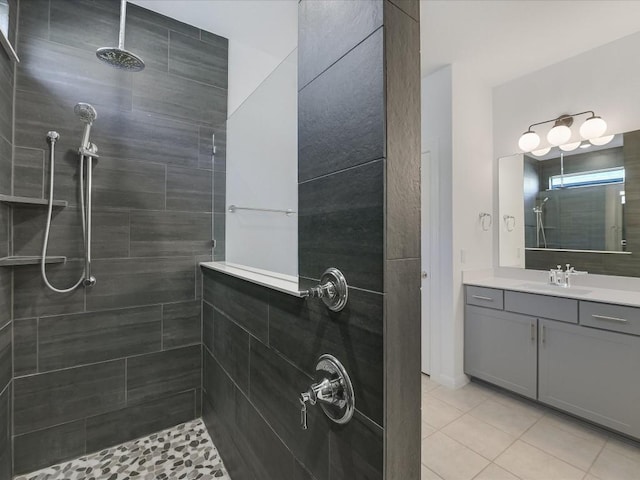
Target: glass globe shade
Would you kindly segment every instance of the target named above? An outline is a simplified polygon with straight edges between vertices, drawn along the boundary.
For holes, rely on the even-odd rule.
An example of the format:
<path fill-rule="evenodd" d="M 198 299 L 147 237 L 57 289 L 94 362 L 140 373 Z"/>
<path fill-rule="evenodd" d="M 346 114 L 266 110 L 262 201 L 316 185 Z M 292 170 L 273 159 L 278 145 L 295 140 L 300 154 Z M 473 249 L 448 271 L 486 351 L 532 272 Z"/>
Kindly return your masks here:
<path fill-rule="evenodd" d="M 526 131 L 528 132 L 523 133 L 519 140 L 518 144 L 520 149 L 525 152 L 529 152 L 535 149 L 540 143 L 540 138 L 535 132 L 531 131 Z"/>
<path fill-rule="evenodd" d="M 534 155 L 539 157 L 542 156 L 543 156 L 550 152 L 551 148 L 552 147 L 547 147 L 545 148 L 544 148 L 530 152 Z"/>
<path fill-rule="evenodd" d="M 614 137 L 614 135 L 609 135 L 601 137 L 590 139 L 590 143 L 598 146 L 605 145 L 612 141 Z"/>
<path fill-rule="evenodd" d="M 578 142 L 574 142 L 565 144 L 559 146 L 560 149 L 567 152 L 572 151 L 576 149 L 582 144 L 579 140 Z"/>
<path fill-rule="evenodd" d="M 554 126 L 547 134 L 547 139 L 550 144 L 554 146 L 565 144 L 571 137 L 571 132 L 570 128 L 564 125 Z"/>
<path fill-rule="evenodd" d="M 581 136 L 585 139 L 591 139 L 601 137 L 605 132 L 607 128 L 606 122 L 601 118 L 597 116 L 594 116 L 587 119 L 581 126 L 579 131 Z"/>

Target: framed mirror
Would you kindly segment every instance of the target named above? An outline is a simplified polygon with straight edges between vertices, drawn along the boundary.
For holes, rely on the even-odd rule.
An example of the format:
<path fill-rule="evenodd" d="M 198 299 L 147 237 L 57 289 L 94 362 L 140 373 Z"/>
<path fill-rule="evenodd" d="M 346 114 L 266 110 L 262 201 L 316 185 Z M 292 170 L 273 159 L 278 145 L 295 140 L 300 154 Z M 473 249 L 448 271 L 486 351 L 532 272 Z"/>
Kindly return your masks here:
<path fill-rule="evenodd" d="M 572 152 L 554 148 L 546 155 L 519 154 L 498 159 L 499 202 L 499 266 L 546 270 L 569 262 L 578 269 L 600 274 L 640 276 L 640 130 L 616 135 L 607 144 L 599 146 L 584 142 Z"/>

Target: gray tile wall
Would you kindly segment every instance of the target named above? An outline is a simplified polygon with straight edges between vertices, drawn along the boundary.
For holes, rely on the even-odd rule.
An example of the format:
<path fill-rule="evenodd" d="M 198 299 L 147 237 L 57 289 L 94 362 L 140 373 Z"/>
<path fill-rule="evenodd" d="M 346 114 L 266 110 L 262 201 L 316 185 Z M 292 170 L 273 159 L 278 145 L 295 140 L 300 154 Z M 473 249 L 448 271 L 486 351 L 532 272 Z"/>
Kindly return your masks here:
<path fill-rule="evenodd" d="M 0 324 L 8 322 L 13 281 L 14 328 L 13 411 L 14 472 L 22 473 L 150 433 L 201 415 L 201 283 L 198 262 L 211 259 L 213 184 L 221 186 L 216 194 L 224 199 L 224 146 L 226 133 L 228 40 L 129 4 L 127 22 L 127 48 L 143 57 L 147 66 L 143 73 L 133 74 L 110 68 L 95 59 L 95 48 L 116 44 L 119 21 L 119 0 L 21 0 L 17 49 L 22 61 L 16 71 L 15 118 L 0 118 L 0 192 L 26 196 L 44 198 L 48 195 L 49 153 L 45 138 L 47 130 L 58 130 L 55 198 L 69 201 L 69 208 L 55 210 L 48 254 L 68 256 L 67 264 L 47 267 L 53 283 L 66 288 L 82 271 L 81 219 L 78 202 L 78 160 L 76 152 L 83 127 L 72 111 L 76 102 L 92 103 L 99 113 L 91 134 L 100 154 L 94 169 L 93 272 L 97 279 L 96 287 L 60 296 L 45 289 L 37 265 L 0 270 L 0 303 Z M 8 210 L 0 205 L 0 255 L 40 255 L 45 221 L 45 208 L 14 207 L 12 225 L 8 225 Z M 0 396 L 0 463 L 12 456 L 3 452 L 12 442 L 3 440 L 10 417 L 8 388 Z M 0 383 L 11 376 L 11 336 L 0 329 Z M 3 92 L 13 90 L 12 75 L 6 74 L 7 65 L 0 61 L 0 103 L 14 97 Z M 15 122 L 15 155 L 12 167 L 9 127 Z M 215 132 L 218 152 L 213 162 L 211 137 Z M 2 105 L 0 116 L 12 110 Z M 223 180 L 214 181 L 214 169 Z M 219 218 L 224 225 L 224 207 Z"/>
<path fill-rule="evenodd" d="M 420 98 L 418 2 L 405 0 L 358 2 L 303 0 L 299 3 L 299 268 L 301 286 L 315 282 L 328 266 L 341 268 L 350 285 L 350 302 L 342 312 L 330 313 L 321 302 L 296 298 L 212 271 L 204 272 L 203 299 L 203 415 L 233 478 L 304 479 L 418 479 L 420 474 L 420 253 L 419 249 L 420 193 Z M 309 408 L 309 430 L 300 429 L 298 394 L 309 386 L 316 359 L 325 352 L 338 356 L 350 373 L 356 393 L 356 413 L 351 423 L 339 427 L 316 408 Z"/>
<path fill-rule="evenodd" d="M 11 478 L 12 469 L 11 414 L 12 380 L 12 346 L 11 286 L 12 282 L 11 270 L 6 268 L 0 268 L 0 480 L 7 480 Z M 11 179 L 12 175 L 14 65 L 2 47 L 0 47 L 0 194 L 12 194 Z M 11 210 L 8 205 L 0 204 L 0 258 L 8 256 L 10 248 L 10 233 Z M 9 0 L 10 11 L 9 36 L 10 41 L 15 44 L 17 5 L 14 0 Z"/>

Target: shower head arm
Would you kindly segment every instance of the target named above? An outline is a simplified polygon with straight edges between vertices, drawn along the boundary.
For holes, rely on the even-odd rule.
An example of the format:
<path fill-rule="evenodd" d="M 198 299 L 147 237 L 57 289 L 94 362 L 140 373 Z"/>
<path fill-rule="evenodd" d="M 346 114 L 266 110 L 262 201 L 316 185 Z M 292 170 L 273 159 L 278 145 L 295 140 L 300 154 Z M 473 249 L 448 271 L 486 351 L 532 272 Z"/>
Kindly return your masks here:
<path fill-rule="evenodd" d="M 126 16 L 127 0 L 121 0 L 120 19 L 120 24 L 119 37 L 118 48 L 124 51 L 125 35 L 125 28 Z"/>

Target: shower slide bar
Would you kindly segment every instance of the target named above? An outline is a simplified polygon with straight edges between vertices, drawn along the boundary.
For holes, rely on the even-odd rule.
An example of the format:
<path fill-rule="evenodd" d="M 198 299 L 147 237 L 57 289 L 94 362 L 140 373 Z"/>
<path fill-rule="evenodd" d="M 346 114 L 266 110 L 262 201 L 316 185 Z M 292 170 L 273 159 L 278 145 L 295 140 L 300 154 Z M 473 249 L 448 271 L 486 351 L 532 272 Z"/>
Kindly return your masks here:
<path fill-rule="evenodd" d="M 291 209 L 284 210 L 276 209 L 266 209 L 260 208 L 244 207 L 240 207 L 235 205 L 231 205 L 227 208 L 230 213 L 234 213 L 239 210 L 256 211 L 267 212 L 280 213 L 284 213 L 287 217 L 297 213 Z"/>

